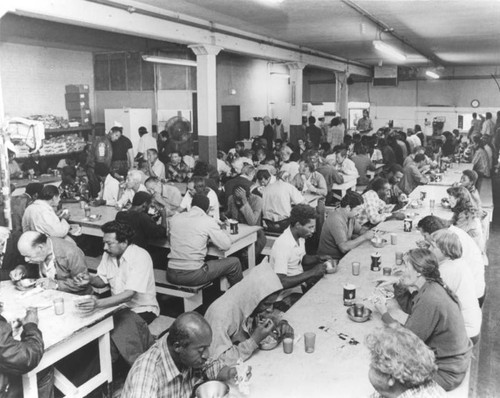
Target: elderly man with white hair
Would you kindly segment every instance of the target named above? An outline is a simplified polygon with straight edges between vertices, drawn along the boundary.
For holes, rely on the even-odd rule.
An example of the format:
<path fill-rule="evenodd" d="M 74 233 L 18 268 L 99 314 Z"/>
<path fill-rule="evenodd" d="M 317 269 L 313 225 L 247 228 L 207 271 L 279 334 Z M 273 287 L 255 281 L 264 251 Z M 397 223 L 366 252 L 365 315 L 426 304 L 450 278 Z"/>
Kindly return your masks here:
<path fill-rule="evenodd" d="M 127 177 L 125 183 L 125 188 L 122 194 L 116 204 L 116 206 L 122 208 L 130 202 L 131 203 L 134 196 L 137 192 L 148 192 L 146 188 L 142 183 L 142 175 L 140 171 L 136 170 L 132 170 L 128 172 Z"/>

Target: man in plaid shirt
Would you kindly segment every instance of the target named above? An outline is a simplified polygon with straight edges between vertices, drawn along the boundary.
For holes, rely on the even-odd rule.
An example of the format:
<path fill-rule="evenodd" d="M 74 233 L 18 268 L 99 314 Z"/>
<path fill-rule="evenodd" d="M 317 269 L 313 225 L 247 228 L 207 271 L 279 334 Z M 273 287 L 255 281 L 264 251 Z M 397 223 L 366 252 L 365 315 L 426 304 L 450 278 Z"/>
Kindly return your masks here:
<path fill-rule="evenodd" d="M 371 184 L 371 188 L 362 195 L 364 200 L 363 209 L 358 218 L 360 225 L 364 225 L 368 223 L 371 225 L 376 225 L 390 218 L 401 219 L 405 217 L 404 213 L 398 212 L 391 213 L 394 205 L 388 205 L 385 201 L 390 191 L 390 183 L 384 178 L 377 177 Z"/>
<path fill-rule="evenodd" d="M 153 398 L 189 398 L 195 385 L 207 379 L 230 380 L 236 376 L 236 369 L 225 366 L 219 360 L 208 362 L 208 349 L 212 340 L 212 331 L 206 320 L 199 314 L 195 312 L 188 312 L 179 316 L 171 326 L 169 334 L 161 339 L 136 360 L 129 373 L 122 392 L 121 398 L 140 398 L 144 397 Z"/>

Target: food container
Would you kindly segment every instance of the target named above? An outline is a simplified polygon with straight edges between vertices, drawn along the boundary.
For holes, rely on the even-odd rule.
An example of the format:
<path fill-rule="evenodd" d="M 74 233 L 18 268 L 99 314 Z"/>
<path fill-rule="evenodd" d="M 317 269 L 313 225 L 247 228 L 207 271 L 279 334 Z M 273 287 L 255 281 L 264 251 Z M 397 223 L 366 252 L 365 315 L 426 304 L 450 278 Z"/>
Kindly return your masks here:
<path fill-rule="evenodd" d="M 211 380 L 202 383 L 195 387 L 193 391 L 193 396 L 197 398 L 223 398 L 229 396 L 229 387 L 226 383 L 219 381 L 215 380 Z"/>

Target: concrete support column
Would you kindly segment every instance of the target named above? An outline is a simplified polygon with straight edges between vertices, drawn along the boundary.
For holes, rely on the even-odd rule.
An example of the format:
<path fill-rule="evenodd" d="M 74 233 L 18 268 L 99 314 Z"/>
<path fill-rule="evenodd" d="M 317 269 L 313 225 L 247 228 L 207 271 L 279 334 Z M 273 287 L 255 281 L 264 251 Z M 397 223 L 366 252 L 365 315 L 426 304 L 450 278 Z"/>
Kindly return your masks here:
<path fill-rule="evenodd" d="M 217 104 L 216 71 L 216 56 L 222 49 L 221 47 L 208 44 L 195 44 L 188 47 L 195 53 L 197 60 L 197 73 L 198 127 L 199 153 L 200 159 L 217 167 Z"/>
<path fill-rule="evenodd" d="M 349 124 L 348 103 L 348 87 L 347 80 L 348 76 L 349 76 L 347 72 L 336 72 L 336 97 L 337 113 L 341 115 L 341 117 L 346 119 Z M 345 126 L 348 128 L 348 125 Z"/>
<path fill-rule="evenodd" d="M 297 62 L 287 63 L 290 73 L 290 123 L 289 142 L 296 145 L 298 138 L 304 135 L 302 124 L 302 114 L 303 92 L 303 70 L 306 65 L 305 63 Z"/>

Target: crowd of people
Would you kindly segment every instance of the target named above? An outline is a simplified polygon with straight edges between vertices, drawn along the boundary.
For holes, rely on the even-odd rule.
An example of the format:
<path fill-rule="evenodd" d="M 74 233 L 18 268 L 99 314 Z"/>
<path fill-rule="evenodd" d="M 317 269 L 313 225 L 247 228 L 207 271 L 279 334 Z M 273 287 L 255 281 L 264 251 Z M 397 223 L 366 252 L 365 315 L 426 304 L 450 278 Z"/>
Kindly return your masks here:
<path fill-rule="evenodd" d="M 385 282 L 394 286 L 395 298 L 409 317 L 403 328 L 389 315 L 384 299 L 375 303 L 388 327 L 366 339 L 372 354 L 370 381 L 381 396 L 398 396 L 408 390 L 428 389 L 439 396 L 461 383 L 470 363 L 471 349 L 479 334 L 485 290 L 484 273 L 486 236 L 484 216 L 477 188 L 481 180 L 490 176 L 495 164 L 490 134 L 472 131 L 469 146 L 455 133 L 443 133 L 443 137 L 425 137 L 417 127 L 407 133 L 385 129 L 374 132 L 367 111 L 360 121 L 359 133 L 348 135 L 340 117 L 333 118 L 329 128 L 311 116 L 295 146 L 288 142 L 286 133 L 276 134 L 276 122 L 264 117 L 264 133 L 247 149 L 240 141 L 228 153 L 218 152 L 217 167 L 174 150 L 166 151 L 164 139 L 155 140 L 146 129 L 140 128 L 141 141 L 135 158 L 131 143 L 120 127 L 113 127 L 107 135 L 95 138 L 78 173 L 75 165 L 64 166 L 69 177 L 61 188 L 30 182 L 24 194 L 12 198 L 12 231 L 2 227 L 0 234 L 4 247 L 1 280 L 35 277 L 43 287 L 82 295 L 81 310 L 87 312 L 120 304 L 127 306 L 115 316 L 115 327 L 111 334 L 113 361 L 122 360 L 130 369 L 121 397 L 187 397 L 201 377 L 224 380 L 233 378 L 238 360 L 247 360 L 263 343 L 294 335 L 293 328 L 282 315 L 325 274 L 327 260 L 336 260 L 374 236 L 373 227 L 387 220 L 404 218 L 400 209 L 417 186 L 427 183 L 439 170 L 444 159 L 459 160 L 470 156 L 474 169 L 465 171 L 459 184 L 448 189 L 449 201 L 454 216 L 449 221 L 428 215 L 417 224 L 425 240 L 406 254 L 401 276 Z M 177 318 L 168 335 L 155 342 L 146 327 L 161 313 L 155 290 L 154 268 L 166 268 L 169 283 L 194 287 L 226 276 L 231 288 L 208 307 L 205 316 L 187 312 Z M 71 235 L 68 211 L 60 208 L 67 192 L 96 206 L 116 206 L 116 219 L 102 226 L 104 252 L 96 273 L 89 274 L 84 255 Z M 26 314 L 22 342 L 9 341 L 10 325 L 0 316 L 1 337 L 19 352 L 15 356 L 0 349 L 0 357 L 15 365 L 0 366 L 2 386 L 19 384 L 19 375 L 36 366 L 42 353 L 36 315 Z M 255 248 L 260 264 L 243 277 L 248 260 L 243 252 L 224 259 L 207 259 L 208 243 L 227 251 L 232 244 L 226 224 L 228 219 L 259 227 Z M 171 248 L 161 264 L 155 264 L 147 246 L 150 240 L 168 236 Z M 339 201 L 335 197 L 335 185 L 357 180 L 358 190 L 349 190 Z M 39 396 L 52 397 L 50 370 L 39 384 Z M 266 233 L 276 238 L 268 258 L 261 255 L 266 243 Z M 110 285 L 110 296 L 103 298 L 89 294 L 93 289 Z M 381 164 L 377 178 L 369 179 L 366 172 L 375 169 Z M 325 205 L 336 206 L 325 221 Z"/>

